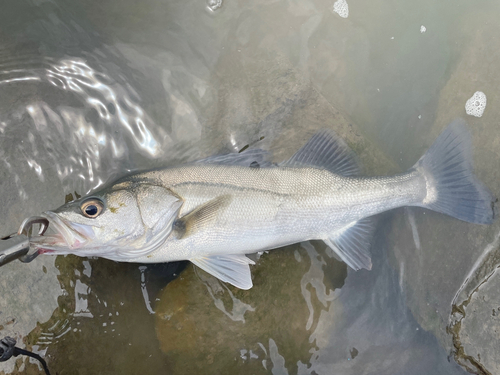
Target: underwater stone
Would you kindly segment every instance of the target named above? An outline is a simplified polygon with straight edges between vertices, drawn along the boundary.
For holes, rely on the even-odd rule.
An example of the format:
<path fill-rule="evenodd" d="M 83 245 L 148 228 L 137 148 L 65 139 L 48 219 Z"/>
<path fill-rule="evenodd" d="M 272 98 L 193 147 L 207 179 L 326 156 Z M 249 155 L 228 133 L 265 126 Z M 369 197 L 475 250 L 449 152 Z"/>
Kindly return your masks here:
<path fill-rule="evenodd" d="M 297 361 L 308 364 L 313 350 L 317 350 L 316 345 L 310 338 L 316 327 L 320 313 L 328 308 L 332 301 L 322 303 L 316 293 L 312 292 L 309 305 L 303 295 L 303 286 L 301 281 L 316 264 L 312 264 L 309 255 L 302 246 L 295 245 L 263 255 L 252 268 L 254 287 L 249 290 L 242 290 L 221 282 L 212 276 L 191 265 L 174 281 L 166 286 L 158 297 L 160 301 L 156 304 L 156 330 L 161 349 L 166 355 L 173 374 L 210 374 L 233 373 L 237 374 L 274 373 L 297 373 Z M 324 278 L 326 290 L 333 290 L 342 286 L 347 275 L 346 265 L 332 258 L 324 257 L 329 274 L 336 276 Z M 311 314 L 310 307 L 314 310 L 312 327 L 306 326 Z M 294 250 L 299 251 L 302 261 L 298 262 L 293 254 Z"/>
<path fill-rule="evenodd" d="M 470 372 L 481 374 L 496 374 L 500 373 L 500 353 L 498 349 L 500 342 L 500 299 L 498 292 L 500 285 L 500 272 L 497 267 L 496 270 L 483 280 L 483 282 L 473 291 L 467 300 L 457 307 L 454 315 L 457 319 L 451 327 L 450 331 L 454 334 L 454 343 L 457 361 Z"/>
<path fill-rule="evenodd" d="M 58 281 L 59 272 L 54 265 L 55 257 L 39 257 L 36 261 L 26 264 L 16 260 L 2 267 L 2 277 L 0 281 L 0 288 L 2 295 L 0 302 L 0 338 L 10 336 L 16 339 L 18 347 L 32 349 L 23 338 L 37 326 L 37 322 L 48 320 L 58 305 L 58 298 L 63 292 Z M 0 373 L 12 373 L 17 360 L 12 359 L 0 364 Z"/>

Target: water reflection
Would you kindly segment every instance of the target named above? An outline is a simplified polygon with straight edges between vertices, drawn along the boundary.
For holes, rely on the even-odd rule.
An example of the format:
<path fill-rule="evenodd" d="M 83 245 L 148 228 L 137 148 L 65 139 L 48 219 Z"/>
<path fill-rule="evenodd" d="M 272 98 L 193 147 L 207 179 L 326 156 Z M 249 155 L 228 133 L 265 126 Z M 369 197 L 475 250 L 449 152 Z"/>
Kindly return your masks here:
<path fill-rule="evenodd" d="M 283 356 L 279 354 L 278 348 L 275 342 L 271 337 L 269 340 L 269 354 L 273 365 L 272 370 L 273 375 L 288 375 L 288 371 L 286 367 L 285 366 L 285 360 Z M 264 367 L 267 369 L 265 365 Z"/>
<path fill-rule="evenodd" d="M 335 297 L 333 290 L 328 290 L 324 282 L 324 272 L 323 267 L 327 264 L 313 246 L 308 242 L 302 243 L 302 245 L 307 251 L 311 265 L 309 271 L 305 273 L 301 280 L 301 291 L 309 310 L 309 315 L 305 329 L 310 330 L 313 324 L 314 312 L 313 304 L 311 298 L 311 292 L 308 287 L 314 288 L 315 296 L 323 305 L 326 309 L 328 306 L 327 302 L 333 301 Z"/>
<path fill-rule="evenodd" d="M 48 81 L 61 89 L 75 92 L 82 96 L 89 106 L 94 109 L 104 123 L 111 125 L 118 123 L 128 131 L 139 150 L 143 150 L 153 156 L 159 156 L 158 143 L 148 128 L 153 122 L 146 116 L 143 109 L 131 99 L 125 88 L 115 84 L 108 85 L 104 82 L 109 82 L 110 78 L 101 72 L 96 72 L 83 61 L 63 60 L 54 66 L 52 70 L 48 69 L 46 75 Z M 101 145 L 106 145 L 106 134 L 97 134 L 92 127 L 87 128 L 82 124 L 78 130 L 83 135 L 87 134 Z M 117 145 L 113 145 L 114 150 Z"/>
<path fill-rule="evenodd" d="M 121 172 L 127 164 L 127 160 L 130 156 L 129 147 L 150 157 L 159 158 L 171 141 L 167 134 L 155 125 L 138 102 L 137 95 L 129 86 L 120 84 L 102 72 L 92 69 L 90 65 L 81 59 L 66 59 L 55 62 L 47 61 L 44 68 L 37 71 L 15 70 L 17 78 L 5 79 L 0 82 L 5 84 L 35 79 L 41 85 L 49 83 L 57 89 L 68 92 L 64 102 L 71 101 L 70 105 L 59 104 L 55 107 L 39 99 L 23 107 L 13 108 L 13 111 L 3 114 L 1 121 L 1 132 L 5 135 L 4 142 L 19 133 L 19 126 L 23 124 L 25 138 L 17 145 L 15 153 L 11 151 L 12 146 L 5 144 L 3 148 L 3 161 L 9 168 L 14 153 L 17 161 L 21 155 L 30 169 L 36 174 L 41 182 L 45 182 L 45 175 L 40 160 L 55 170 L 63 185 L 74 184 L 71 188 L 79 190 L 80 194 L 85 194 L 101 185 Z M 20 196 L 27 198 L 20 180 L 14 177 L 18 185 Z M 11 76 L 13 71 L 2 71 L 0 76 Z M 23 73 L 27 75 L 37 73 L 37 77 L 22 77 Z M 75 175 L 81 180 L 75 187 Z"/>
<path fill-rule="evenodd" d="M 215 306 L 233 321 L 240 321 L 245 324 L 245 313 L 248 311 L 255 311 L 255 308 L 239 299 L 235 297 L 232 292 L 226 284 L 213 277 L 209 277 L 205 272 L 199 272 L 195 269 L 196 274 L 203 282 L 206 286 L 207 290 L 213 301 Z M 226 293 L 230 296 L 230 311 L 228 311 L 223 299 L 218 296 Z"/>
<path fill-rule="evenodd" d="M 147 269 L 147 266 L 139 266 L 139 270 L 141 273 L 141 289 L 144 300 L 145 305 L 150 314 L 154 314 L 155 312 L 153 311 L 149 297 L 149 295 L 146 284 L 146 278 L 145 273 Z"/>

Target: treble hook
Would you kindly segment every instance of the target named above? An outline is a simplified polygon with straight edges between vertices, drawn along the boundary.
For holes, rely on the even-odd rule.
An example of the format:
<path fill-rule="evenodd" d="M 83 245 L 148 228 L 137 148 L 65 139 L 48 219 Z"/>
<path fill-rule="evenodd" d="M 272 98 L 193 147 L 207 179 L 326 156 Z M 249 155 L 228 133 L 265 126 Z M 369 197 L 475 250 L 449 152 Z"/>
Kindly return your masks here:
<path fill-rule="evenodd" d="M 30 241 L 29 237 L 31 233 L 33 225 L 37 224 L 41 225 L 37 234 L 42 235 L 47 231 L 49 224 L 48 219 L 38 216 L 32 216 L 23 221 L 17 233 L 14 233 L 0 239 L 0 266 L 10 262 L 13 260 L 18 259 L 25 263 L 31 262 L 34 259 L 39 255 L 38 251 L 29 254 L 30 248 Z"/>

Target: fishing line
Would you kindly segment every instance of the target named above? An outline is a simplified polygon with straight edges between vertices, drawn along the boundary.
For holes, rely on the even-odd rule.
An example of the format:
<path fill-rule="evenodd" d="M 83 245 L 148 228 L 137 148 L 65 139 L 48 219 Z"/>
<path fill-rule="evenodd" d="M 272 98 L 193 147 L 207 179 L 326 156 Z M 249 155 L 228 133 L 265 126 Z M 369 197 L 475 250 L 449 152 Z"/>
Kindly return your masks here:
<path fill-rule="evenodd" d="M 6 336 L 0 340 L 0 362 L 3 362 L 9 359 L 13 356 L 16 357 L 20 355 L 25 355 L 38 360 L 41 364 L 46 374 L 50 375 L 50 373 L 46 361 L 39 355 L 30 351 L 26 350 L 16 347 L 16 340 L 8 336 Z"/>

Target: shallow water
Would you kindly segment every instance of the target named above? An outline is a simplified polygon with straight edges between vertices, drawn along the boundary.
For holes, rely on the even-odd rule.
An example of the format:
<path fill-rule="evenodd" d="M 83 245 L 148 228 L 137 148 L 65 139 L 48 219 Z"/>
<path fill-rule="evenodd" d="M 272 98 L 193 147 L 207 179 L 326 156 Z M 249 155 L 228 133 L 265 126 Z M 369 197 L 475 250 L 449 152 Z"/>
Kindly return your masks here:
<path fill-rule="evenodd" d="M 1 233 L 13 233 L 24 218 L 61 205 L 69 195 L 83 195 L 131 171 L 175 164 L 222 152 L 237 151 L 248 145 L 273 150 L 277 162 L 292 154 L 316 129 L 328 127 L 342 135 L 359 155 L 367 174 L 395 173 L 411 167 L 449 121 L 464 116 L 472 127 L 478 176 L 499 196 L 497 109 L 499 83 L 498 2 L 348 1 L 347 19 L 334 12 L 334 1 L 130 1 L 5 1 L 0 17 L 0 166 Z M 45 355 L 52 371 L 59 374 L 214 373 L 333 374 L 462 374 L 461 359 L 447 325 L 459 291 L 473 289 L 465 280 L 484 251 L 497 252 L 498 223 L 490 227 L 474 226 L 423 210 L 403 209 L 381 215 L 373 249 L 373 270 L 354 272 L 330 257 L 321 243 L 307 242 L 263 255 L 252 269 L 255 288 L 240 292 L 183 263 L 164 266 L 120 264 L 100 259 L 40 257 L 28 265 L 14 262 L 1 269 L 0 335 L 16 335 L 19 343 Z M 465 102 L 477 91 L 485 92 L 488 102 L 482 118 L 466 115 Z M 37 365 L 21 358 L 0 364 L 4 373 L 38 373 Z"/>

